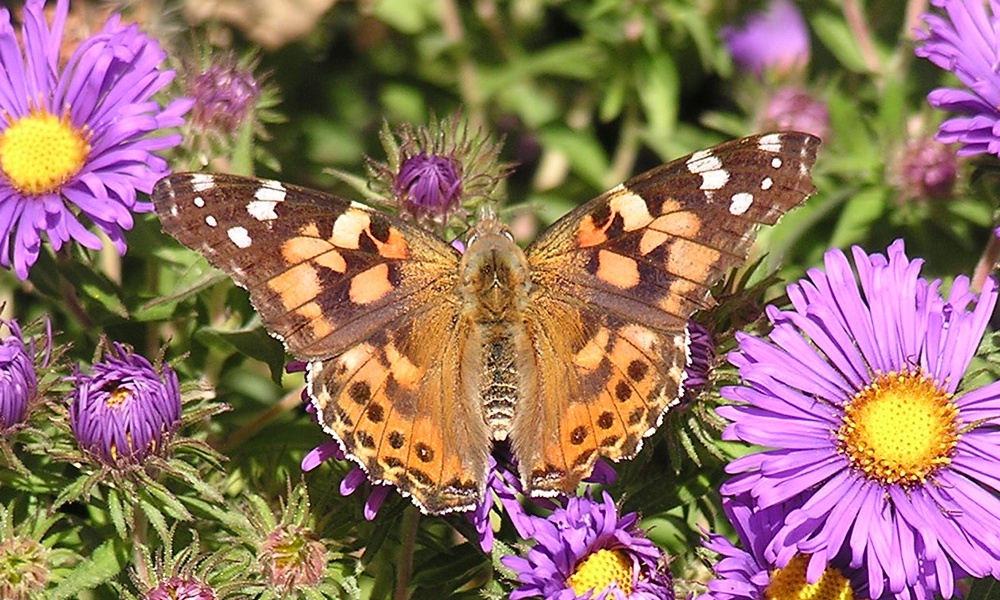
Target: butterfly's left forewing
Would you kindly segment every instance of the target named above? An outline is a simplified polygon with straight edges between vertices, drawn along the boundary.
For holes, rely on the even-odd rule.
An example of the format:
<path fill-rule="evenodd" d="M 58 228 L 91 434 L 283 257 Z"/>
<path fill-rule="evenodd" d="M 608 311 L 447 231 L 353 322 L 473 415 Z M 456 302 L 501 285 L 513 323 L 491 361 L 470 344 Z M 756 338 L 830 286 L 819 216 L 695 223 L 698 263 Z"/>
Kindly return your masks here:
<path fill-rule="evenodd" d="M 616 460 L 632 457 L 682 391 L 682 368 L 687 359 L 686 323 L 693 312 L 709 306 L 709 289 L 731 268 L 744 262 L 758 224 L 771 224 L 813 192 L 809 171 L 815 160 L 819 139 L 804 133 L 782 132 L 752 136 L 700 151 L 640 175 L 572 211 L 547 230 L 525 250 L 532 276 L 529 328 L 533 332 L 541 388 L 547 389 L 544 412 L 532 407 L 531 418 L 515 417 L 512 438 L 522 441 L 515 447 L 527 486 L 540 493 L 570 492 L 588 473 L 599 455 Z"/>

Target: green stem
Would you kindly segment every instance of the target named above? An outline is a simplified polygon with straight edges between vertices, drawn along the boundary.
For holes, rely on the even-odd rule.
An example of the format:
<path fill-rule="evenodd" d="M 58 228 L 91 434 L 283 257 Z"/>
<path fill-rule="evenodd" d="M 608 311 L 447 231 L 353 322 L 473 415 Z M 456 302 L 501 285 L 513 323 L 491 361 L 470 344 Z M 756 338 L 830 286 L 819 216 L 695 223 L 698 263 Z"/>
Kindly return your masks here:
<path fill-rule="evenodd" d="M 408 586 L 412 573 L 413 554 L 415 546 L 415 542 L 419 524 L 420 514 L 415 506 L 411 505 L 405 508 L 402 525 L 403 529 L 396 574 L 396 588 L 394 594 L 394 600 L 406 600 L 409 596 Z"/>

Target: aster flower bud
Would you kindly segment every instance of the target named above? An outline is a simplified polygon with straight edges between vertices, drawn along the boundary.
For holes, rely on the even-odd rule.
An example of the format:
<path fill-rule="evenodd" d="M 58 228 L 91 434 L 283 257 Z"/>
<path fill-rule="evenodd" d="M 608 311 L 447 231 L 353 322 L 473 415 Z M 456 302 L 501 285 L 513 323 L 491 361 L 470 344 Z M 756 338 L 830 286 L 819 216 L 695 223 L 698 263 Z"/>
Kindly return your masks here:
<path fill-rule="evenodd" d="M 45 588 L 48 580 L 49 568 L 47 563 L 49 550 L 37 540 L 17 535 L 13 535 L 0 540 L 0 598 L 8 600 L 27 600 L 38 597 Z"/>
<path fill-rule="evenodd" d="M 498 161 L 500 145 L 479 134 L 471 134 L 457 115 L 425 127 L 414 128 L 404 125 L 394 133 L 386 125 L 380 135 L 388 158 L 385 164 L 368 159 L 371 190 L 388 204 L 397 206 L 403 214 L 420 223 L 438 225 L 444 234 L 467 230 L 469 214 L 475 214 L 475 208 L 486 201 L 497 201 L 494 195 L 500 182 L 509 174 L 510 166 Z M 447 232 L 450 225 L 456 230 Z"/>
<path fill-rule="evenodd" d="M 914 138 L 907 142 L 896 164 L 896 171 L 894 178 L 906 198 L 921 199 L 947 199 L 951 194 L 957 181 L 958 169 L 958 159 L 956 153 L 952 147 L 929 138 Z"/>
<path fill-rule="evenodd" d="M 802 131 L 825 139 L 829 129 L 829 116 L 826 104 L 804 89 L 794 86 L 777 89 L 766 102 L 763 110 L 757 120 L 757 127 L 759 131 L 787 130 Z"/>
<path fill-rule="evenodd" d="M 26 346 L 22 332 L 16 321 L 1 321 L 10 331 L 10 335 L 0 340 L 0 433 L 7 432 L 23 423 L 27 417 L 29 402 L 35 397 L 37 390 L 37 378 L 34 370 L 32 344 Z"/>
<path fill-rule="evenodd" d="M 85 374 L 78 370 L 68 379 L 74 383 L 74 389 L 71 393 L 69 412 L 71 429 L 81 449 L 98 459 L 106 465 L 114 467 L 140 463 L 149 455 L 160 451 L 180 420 L 181 404 L 177 377 L 170 367 L 163 365 L 159 374 L 147 359 L 128 350 L 119 344 L 113 342 L 110 355 L 102 361 L 91 366 L 92 374 Z"/>
<path fill-rule="evenodd" d="M 460 173 L 452 159 L 421 152 L 405 159 L 400 166 L 399 172 L 393 185 L 393 193 L 405 210 L 414 216 L 427 215 L 441 219 L 458 206 L 462 190 Z"/>
<path fill-rule="evenodd" d="M 212 130 L 229 135 L 236 130 L 251 116 L 261 93 L 261 86 L 254 74 L 254 63 L 246 66 L 239 63 L 230 53 L 211 62 L 188 82 L 187 95 L 191 97 L 194 103 L 191 111 L 191 122 L 196 128 Z"/>
<path fill-rule="evenodd" d="M 165 581 L 160 582 L 157 586 L 149 590 L 142 596 L 143 600 L 216 600 L 217 597 L 210 586 L 196 579 L 189 579 L 178 577 L 171 577 Z"/>
<path fill-rule="evenodd" d="M 315 537 L 312 531 L 306 528 L 292 525 L 278 527 L 269 534 L 260 548 L 259 561 L 267 582 L 272 589 L 296 589 L 300 587 L 311 587 L 317 585 L 322 578 L 326 564 L 326 549 L 323 543 Z"/>

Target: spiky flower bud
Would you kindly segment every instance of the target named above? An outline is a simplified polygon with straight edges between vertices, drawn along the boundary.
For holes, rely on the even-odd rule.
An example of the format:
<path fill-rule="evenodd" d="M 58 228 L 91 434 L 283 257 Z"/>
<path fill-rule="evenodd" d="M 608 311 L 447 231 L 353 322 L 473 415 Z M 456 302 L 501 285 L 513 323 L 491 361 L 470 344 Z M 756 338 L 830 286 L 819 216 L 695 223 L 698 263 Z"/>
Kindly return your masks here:
<path fill-rule="evenodd" d="M 10 332 L 8 337 L 0 339 L 0 433 L 7 432 L 23 423 L 27 417 L 29 401 L 33 399 L 37 391 L 37 378 L 34 368 L 31 344 L 25 344 L 22 332 L 16 321 L 0 321 L 0 325 L 6 325 Z"/>
<path fill-rule="evenodd" d="M 764 105 L 764 109 L 758 119 L 757 127 L 759 131 L 779 130 L 784 131 L 794 130 L 813 134 L 821 138 L 826 138 L 829 128 L 829 115 L 826 103 L 815 97 L 808 91 L 800 87 L 792 86 L 781 88 L 774 92 Z"/>
<path fill-rule="evenodd" d="M 438 218 L 442 218 L 455 209 L 459 202 L 462 190 L 460 173 L 452 159 L 422 152 L 403 160 L 393 185 L 393 192 L 405 211 L 415 216 L 428 215 Z"/>
<path fill-rule="evenodd" d="M 49 570 L 47 561 L 50 550 L 34 539 L 14 535 L 0 541 L 0 597 L 9 600 L 26 600 L 38 597 L 39 593 L 45 589 L 48 580 Z"/>
<path fill-rule="evenodd" d="M 323 543 L 317 539 L 310 529 L 290 524 L 281 526 L 269 533 L 260 550 L 259 561 L 268 584 L 274 589 L 296 589 L 300 587 L 311 587 L 317 585 L 322 579 L 326 563 L 326 549 Z"/>
<path fill-rule="evenodd" d="M 958 174 L 958 159 L 955 149 L 951 146 L 927 137 L 911 139 L 907 142 L 897 162 L 895 178 L 907 198 L 939 200 L 949 198 L 954 188 Z"/>
<path fill-rule="evenodd" d="M 194 100 L 191 115 L 192 124 L 198 128 L 229 134 L 237 130 L 252 114 L 261 93 L 260 84 L 254 74 L 253 65 L 247 66 L 241 65 L 230 53 L 211 62 L 188 82 L 187 95 Z"/>
<path fill-rule="evenodd" d="M 403 214 L 422 224 L 436 224 L 444 233 L 450 225 L 461 231 L 468 227 L 467 219 L 481 203 L 499 200 L 494 197 L 498 184 L 510 173 L 510 166 L 498 161 L 500 144 L 479 133 L 470 134 L 467 125 L 456 115 L 424 127 L 413 128 L 404 124 L 394 134 L 386 125 L 380 135 L 388 160 L 382 163 L 369 159 L 369 172 L 372 190 L 388 204 L 397 206 Z"/>

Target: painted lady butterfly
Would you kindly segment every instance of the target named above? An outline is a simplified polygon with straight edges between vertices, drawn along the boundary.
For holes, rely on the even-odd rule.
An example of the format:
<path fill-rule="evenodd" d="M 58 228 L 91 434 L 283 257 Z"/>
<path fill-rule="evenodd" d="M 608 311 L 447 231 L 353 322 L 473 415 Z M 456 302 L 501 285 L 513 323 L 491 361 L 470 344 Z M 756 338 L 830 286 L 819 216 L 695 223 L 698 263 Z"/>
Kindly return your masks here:
<path fill-rule="evenodd" d="M 473 509 L 483 496 L 492 443 L 509 438 L 526 490 L 535 495 L 571 494 L 601 456 L 617 461 L 633 457 L 681 393 L 688 348 L 686 324 L 692 312 L 710 306 L 709 289 L 729 269 L 744 261 L 758 223 L 771 224 L 813 192 L 809 173 L 820 140 L 804 133 L 784 132 L 751 136 L 697 152 L 637 176 L 573 210 L 522 250 L 502 223 L 489 214 L 477 223 L 462 254 L 434 235 L 396 217 L 313 190 L 272 181 L 226 175 L 186 173 L 172 175 L 157 183 L 152 197 L 165 230 L 246 288 L 267 329 L 297 358 L 308 362 L 308 389 L 323 426 L 374 481 L 393 484 L 428 514 Z"/>

